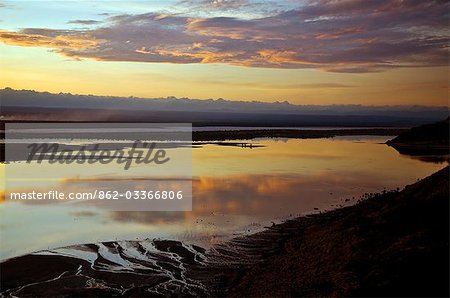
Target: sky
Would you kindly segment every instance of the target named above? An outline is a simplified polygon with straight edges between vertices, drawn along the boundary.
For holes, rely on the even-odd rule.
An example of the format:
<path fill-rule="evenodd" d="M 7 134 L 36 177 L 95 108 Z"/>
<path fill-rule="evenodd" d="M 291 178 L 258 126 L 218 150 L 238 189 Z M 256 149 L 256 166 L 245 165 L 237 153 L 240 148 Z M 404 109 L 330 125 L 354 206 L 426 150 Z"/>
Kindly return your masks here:
<path fill-rule="evenodd" d="M 289 0 L 283 1 L 261 0 L 180 0 L 158 1 L 81 1 L 0 1 L 0 88 L 10 87 L 16 89 L 83 94 L 150 97 L 226 98 L 231 100 L 286 101 L 296 104 L 422 105 L 449 106 L 449 0 L 424 1 L 418 0 Z"/>

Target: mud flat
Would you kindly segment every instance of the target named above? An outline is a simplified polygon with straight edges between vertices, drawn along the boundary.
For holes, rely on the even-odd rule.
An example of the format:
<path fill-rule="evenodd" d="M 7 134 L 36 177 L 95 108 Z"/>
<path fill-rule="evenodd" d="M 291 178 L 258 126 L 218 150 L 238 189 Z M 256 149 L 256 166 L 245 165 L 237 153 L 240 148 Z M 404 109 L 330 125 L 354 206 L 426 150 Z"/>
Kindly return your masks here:
<path fill-rule="evenodd" d="M 376 195 L 353 206 L 314 216 L 287 222 L 276 227 L 285 238 L 281 250 L 263 261 L 244 271 L 239 279 L 227 292 L 227 296 L 414 296 L 449 296 L 449 168 L 447 167 L 437 173 L 410 186 L 398 193 L 394 192 Z"/>
<path fill-rule="evenodd" d="M 49 296 L 218 296 L 341 296 L 448 296 L 449 282 L 449 168 L 448 167 L 400 191 L 386 192 L 365 197 L 356 205 L 320 214 L 303 217 L 270 227 L 260 233 L 234 239 L 208 250 L 176 241 L 161 240 L 123 241 L 81 245 L 44 251 L 4 261 L 0 264 L 1 276 L 1 292 L 3 297 Z"/>
<path fill-rule="evenodd" d="M 116 241 L 79 245 L 42 251 L 0 262 L 0 291 L 2 297 L 56 296 L 61 297 L 100 296 L 150 297 L 157 296 L 223 296 L 238 297 L 322 296 L 449 296 L 449 166 L 436 173 L 400 191 L 391 191 L 363 196 L 356 205 L 318 214 L 302 217 L 269 227 L 265 231 L 244 237 L 238 237 L 207 250 L 197 246 L 169 240 L 149 239 L 141 241 Z M 267 132 L 234 131 L 230 132 L 211 133 L 221 138 L 244 138 L 268 137 Z M 273 137 L 307 137 L 305 131 L 271 131 Z M 309 137 L 331 137 L 338 134 L 330 131 L 312 131 Z M 349 130 L 344 130 L 345 135 L 349 135 Z M 202 135 L 209 140 L 212 136 Z M 354 130 L 355 136 L 361 132 Z"/>

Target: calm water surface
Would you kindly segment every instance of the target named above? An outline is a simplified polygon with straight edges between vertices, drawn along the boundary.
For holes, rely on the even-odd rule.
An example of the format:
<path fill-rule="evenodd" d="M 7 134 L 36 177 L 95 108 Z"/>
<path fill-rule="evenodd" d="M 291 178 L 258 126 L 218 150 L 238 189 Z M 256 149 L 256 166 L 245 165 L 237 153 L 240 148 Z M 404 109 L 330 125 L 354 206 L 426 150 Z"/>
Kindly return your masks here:
<path fill-rule="evenodd" d="M 383 144 L 389 137 L 339 137 L 331 139 L 257 139 L 249 142 L 263 147 L 246 148 L 208 144 L 193 149 L 193 212 L 130 212 L 108 211 L 100 206 L 87 208 L 82 204 L 72 205 L 63 203 L 53 204 L 42 204 L 4 201 L 0 205 L 0 260 L 39 250 L 77 244 L 113 240 L 132 240 L 150 238 L 176 239 L 206 247 L 234 236 L 258 231 L 271 224 L 299 215 L 331 209 L 353 202 L 366 192 L 374 192 L 406 186 L 444 167 L 445 163 L 430 163 L 400 155 L 393 149 Z M 112 173 L 88 171 L 82 167 L 66 167 L 57 173 L 62 179 L 45 183 L 28 180 L 14 186 L 16 190 L 51 189 L 53 183 L 60 183 L 64 190 L 92 190 L 92 180 L 100 180 Z M 126 177 L 135 189 L 145 189 L 145 180 L 135 180 L 131 177 Z M 145 165 L 133 172 L 136 177 L 145 175 Z M 180 148 L 171 150 L 188 150 Z"/>

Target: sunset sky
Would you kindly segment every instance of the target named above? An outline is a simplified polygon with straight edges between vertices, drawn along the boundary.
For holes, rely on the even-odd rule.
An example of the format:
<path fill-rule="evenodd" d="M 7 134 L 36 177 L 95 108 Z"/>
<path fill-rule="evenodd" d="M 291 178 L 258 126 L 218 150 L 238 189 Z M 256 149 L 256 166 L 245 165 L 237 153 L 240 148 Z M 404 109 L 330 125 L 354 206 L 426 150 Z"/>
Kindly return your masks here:
<path fill-rule="evenodd" d="M 449 0 L 426 1 L 418 0 L 327 0 L 305 1 L 237 0 L 106 1 L 0 1 L 0 88 L 29 89 L 40 91 L 103 95 L 158 97 L 222 98 L 234 100 L 287 101 L 297 104 L 430 105 L 448 106 L 449 93 Z"/>

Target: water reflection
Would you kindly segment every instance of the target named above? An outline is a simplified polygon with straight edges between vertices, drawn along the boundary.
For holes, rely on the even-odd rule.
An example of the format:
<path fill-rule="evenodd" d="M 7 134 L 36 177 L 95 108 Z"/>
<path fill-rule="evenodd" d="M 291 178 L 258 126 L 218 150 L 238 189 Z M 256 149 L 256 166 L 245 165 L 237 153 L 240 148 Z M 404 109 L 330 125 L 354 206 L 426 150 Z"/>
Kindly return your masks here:
<path fill-rule="evenodd" d="M 336 173 L 325 172 L 314 175 L 244 175 L 221 177 L 204 177 L 193 181 L 193 193 L 195 200 L 192 212 L 165 214 L 157 214 L 145 212 L 114 212 L 113 218 L 122 221 L 136 221 L 149 224 L 158 223 L 171 223 L 177 220 L 184 221 L 189 218 L 210 217 L 229 215 L 250 217 L 254 220 L 264 220 L 286 216 L 299 215 L 340 205 L 345 204 L 347 198 L 357 199 L 359 195 L 367 191 L 375 191 L 395 187 L 389 182 L 380 183 L 380 176 L 362 172 L 343 172 Z"/>
<path fill-rule="evenodd" d="M 97 241 L 153 238 L 158 237 L 183 240 L 203 246 L 207 246 L 241 233 L 250 233 L 261 229 L 272 221 L 277 221 L 302 214 L 328 209 L 351 203 L 364 193 L 403 187 L 444 167 L 445 163 L 430 163 L 400 155 L 393 149 L 383 144 L 387 139 L 383 137 L 359 137 L 345 138 L 341 137 L 333 139 L 297 140 L 255 140 L 251 142 L 262 146 L 251 149 L 232 146 L 218 146 L 214 144 L 205 144 L 193 150 L 193 210 L 189 212 L 171 212 L 109 211 L 104 205 L 68 204 L 33 204 L 7 201 L 0 205 L 1 255 L 2 259 L 42 249 Z M 126 182 L 129 188 L 145 189 L 147 184 L 145 167 L 137 168 L 126 177 L 117 177 L 107 172 L 96 172 L 92 169 L 66 167 L 66 172 L 55 173 L 56 180 L 37 185 L 32 180 L 15 185 L 17 189 L 50 189 L 56 185 L 67 191 L 96 189 L 102 183 Z"/>

